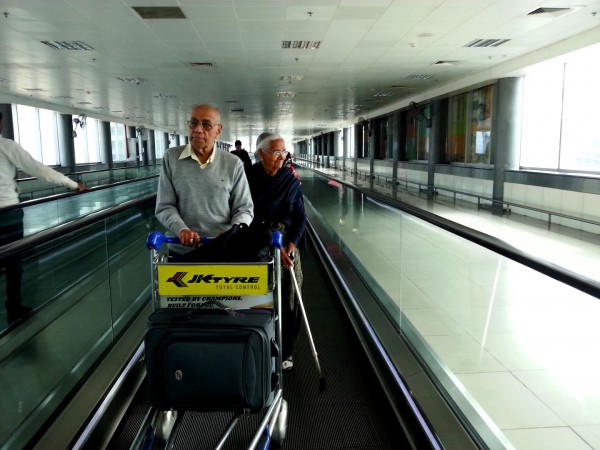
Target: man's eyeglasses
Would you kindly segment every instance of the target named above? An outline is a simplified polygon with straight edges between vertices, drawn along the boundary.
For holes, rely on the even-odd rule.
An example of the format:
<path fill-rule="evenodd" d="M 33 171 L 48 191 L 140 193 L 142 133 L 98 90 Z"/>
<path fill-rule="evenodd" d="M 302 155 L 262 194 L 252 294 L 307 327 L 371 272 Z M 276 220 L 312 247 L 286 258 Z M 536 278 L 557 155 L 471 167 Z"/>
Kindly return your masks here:
<path fill-rule="evenodd" d="M 285 150 L 281 151 L 275 151 L 268 149 L 265 150 L 269 152 L 272 154 L 276 157 L 280 157 L 281 156 L 286 157 L 289 152 L 290 151 Z"/>
<path fill-rule="evenodd" d="M 187 122 L 188 126 L 190 129 L 194 129 L 201 125 L 203 130 L 208 131 L 209 131 L 215 126 L 220 124 L 213 124 L 212 122 L 208 121 L 200 121 L 193 119 L 188 121 Z"/>

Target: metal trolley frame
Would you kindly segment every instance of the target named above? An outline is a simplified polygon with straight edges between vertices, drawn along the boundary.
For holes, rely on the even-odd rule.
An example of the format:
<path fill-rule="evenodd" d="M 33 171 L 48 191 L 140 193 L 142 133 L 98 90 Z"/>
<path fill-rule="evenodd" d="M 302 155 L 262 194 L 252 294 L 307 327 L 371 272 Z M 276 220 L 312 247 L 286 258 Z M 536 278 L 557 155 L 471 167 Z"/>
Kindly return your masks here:
<path fill-rule="evenodd" d="M 151 270 L 152 298 L 154 310 L 169 307 L 193 308 L 200 307 L 217 307 L 229 309 L 236 309 L 252 307 L 270 307 L 275 309 L 275 334 L 278 347 L 282 348 L 281 295 L 281 276 L 280 253 L 282 246 L 282 236 L 280 232 L 273 232 L 270 245 L 274 252 L 273 261 L 265 263 L 185 263 L 169 262 L 165 253 L 160 251 L 163 243 L 179 243 L 178 237 L 167 237 L 159 232 L 151 232 L 145 244 L 151 253 Z M 255 269 L 268 275 L 266 294 L 264 288 L 257 293 L 245 293 L 236 299 L 238 304 L 232 305 L 230 292 L 224 295 L 216 292 L 206 283 L 195 284 L 189 294 L 174 296 L 165 295 L 165 290 L 169 289 L 160 274 L 162 268 L 181 267 L 191 270 L 208 266 L 230 271 Z M 285 437 L 287 426 L 288 408 L 283 396 L 283 383 L 281 351 L 276 355 L 276 366 L 278 381 L 270 405 L 263 409 L 264 415 L 257 430 L 247 448 L 249 450 L 259 449 L 264 450 L 274 447 L 279 447 Z M 155 449 L 157 444 L 164 444 L 162 448 L 167 449 L 173 448 L 185 411 L 168 410 L 163 411 L 150 407 L 131 449 Z M 244 411 L 235 414 L 227 425 L 214 449 L 217 450 L 223 447 L 240 419 L 249 412 Z M 202 238 L 204 243 L 211 238 Z M 170 279 L 171 284 L 176 280 Z"/>

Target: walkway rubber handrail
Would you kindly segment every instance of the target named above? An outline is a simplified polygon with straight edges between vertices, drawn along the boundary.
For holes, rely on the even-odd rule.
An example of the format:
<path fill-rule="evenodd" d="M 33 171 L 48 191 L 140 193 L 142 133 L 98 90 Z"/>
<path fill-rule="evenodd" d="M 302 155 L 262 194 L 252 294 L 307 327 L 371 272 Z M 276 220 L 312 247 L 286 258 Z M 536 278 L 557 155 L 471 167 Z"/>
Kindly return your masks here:
<path fill-rule="evenodd" d="M 144 204 L 148 202 L 155 202 L 156 196 L 156 192 L 140 198 L 134 199 L 106 209 L 86 215 L 86 216 L 25 237 L 19 240 L 0 247 L 0 260 L 33 247 L 47 242 L 58 237 L 60 237 L 68 233 L 77 231 L 83 227 L 93 224 L 133 207 Z"/>
<path fill-rule="evenodd" d="M 71 191 L 30 200 L 27 200 L 13 205 L 2 207 L 0 209 L 0 214 L 12 210 L 40 204 L 52 201 L 54 201 L 78 195 L 82 195 L 86 192 Z M 99 190 L 106 189 L 118 186 L 146 180 L 158 177 L 158 175 L 153 175 L 129 180 L 118 181 L 114 183 L 96 186 L 90 188 L 90 191 L 94 192 Z"/>

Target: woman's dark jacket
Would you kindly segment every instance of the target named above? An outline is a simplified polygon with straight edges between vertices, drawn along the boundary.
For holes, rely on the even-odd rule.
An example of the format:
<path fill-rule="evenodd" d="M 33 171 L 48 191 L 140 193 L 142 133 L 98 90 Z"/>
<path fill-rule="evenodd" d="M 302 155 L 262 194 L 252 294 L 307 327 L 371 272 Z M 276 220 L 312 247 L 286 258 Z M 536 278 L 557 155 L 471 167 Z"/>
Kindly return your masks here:
<path fill-rule="evenodd" d="M 275 229 L 281 224 L 285 225 L 284 243 L 293 242 L 296 247 L 304 233 L 306 225 L 306 218 L 302 193 L 299 180 L 287 168 L 283 167 L 273 176 L 269 176 L 260 163 L 256 163 L 252 167 L 248 178 L 252 197 L 254 204 L 254 219 L 252 225 L 271 229 Z"/>

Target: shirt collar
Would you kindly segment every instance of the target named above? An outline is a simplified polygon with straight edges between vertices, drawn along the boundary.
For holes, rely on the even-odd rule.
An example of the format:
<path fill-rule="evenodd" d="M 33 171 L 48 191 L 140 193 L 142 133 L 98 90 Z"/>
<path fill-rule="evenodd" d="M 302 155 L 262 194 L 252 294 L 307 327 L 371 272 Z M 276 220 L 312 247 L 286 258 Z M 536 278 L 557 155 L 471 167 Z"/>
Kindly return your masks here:
<path fill-rule="evenodd" d="M 191 158 L 199 164 L 201 168 L 205 168 L 214 161 L 216 153 L 214 146 L 212 152 L 206 163 L 202 164 L 191 147 L 191 144 L 187 144 L 181 154 L 179 159 Z"/>

